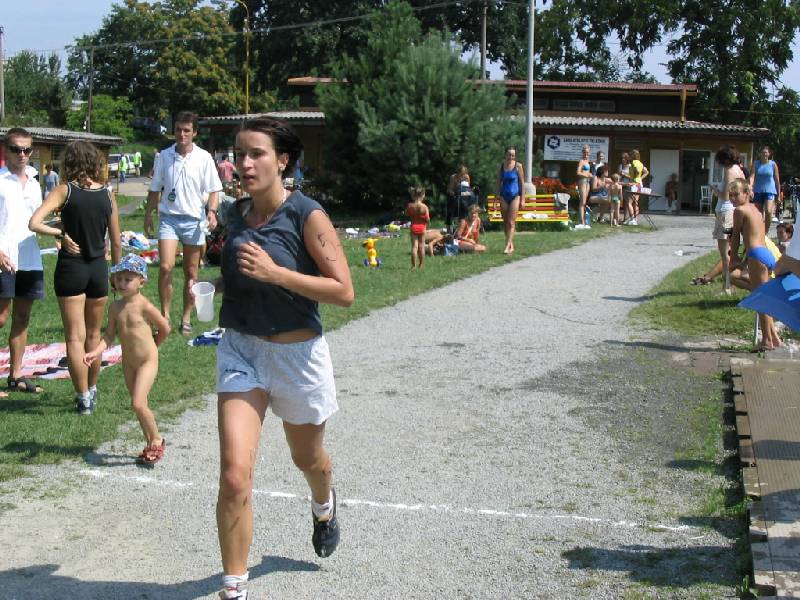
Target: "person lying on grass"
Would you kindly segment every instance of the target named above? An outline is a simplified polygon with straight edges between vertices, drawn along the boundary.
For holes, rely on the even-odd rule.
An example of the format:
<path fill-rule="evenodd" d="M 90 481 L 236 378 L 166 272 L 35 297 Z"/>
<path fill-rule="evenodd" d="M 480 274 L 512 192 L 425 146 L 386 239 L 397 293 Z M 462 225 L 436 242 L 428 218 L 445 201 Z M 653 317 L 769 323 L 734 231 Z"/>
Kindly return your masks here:
<path fill-rule="evenodd" d="M 158 347 L 167 337 L 170 331 L 169 322 L 160 312 L 141 292 L 147 278 L 147 263 L 138 255 L 130 254 L 111 268 L 115 290 L 123 297 L 111 304 L 105 334 L 96 348 L 84 355 L 84 363 L 89 366 L 101 357 L 103 351 L 114 342 L 118 332 L 122 348 L 122 361 L 125 383 L 131 395 L 132 406 L 142 429 L 146 442 L 145 448 L 137 458 L 137 464 L 153 465 L 163 457 L 166 443 L 160 434 L 153 414 L 148 405 L 148 396 L 158 372 Z"/>
<path fill-rule="evenodd" d="M 752 190 L 748 181 L 744 179 L 736 179 L 730 183 L 727 190 L 729 199 L 734 204 L 733 229 L 730 239 L 732 261 L 729 268 L 735 268 L 739 266 L 738 250 L 741 236 L 744 240 L 749 283 L 751 290 L 769 281 L 770 275 L 776 263 L 775 257 L 765 246 L 763 241 L 766 234 L 763 218 L 757 207 L 751 203 Z M 772 317 L 763 313 L 759 313 L 762 335 L 761 350 L 772 350 L 782 345 L 778 334 Z"/>

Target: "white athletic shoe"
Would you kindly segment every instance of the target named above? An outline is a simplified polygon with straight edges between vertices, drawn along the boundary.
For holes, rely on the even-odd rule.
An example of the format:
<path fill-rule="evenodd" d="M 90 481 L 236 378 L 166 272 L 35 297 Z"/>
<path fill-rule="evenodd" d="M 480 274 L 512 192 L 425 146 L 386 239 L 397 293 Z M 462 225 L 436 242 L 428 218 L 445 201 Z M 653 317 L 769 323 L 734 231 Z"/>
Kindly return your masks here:
<path fill-rule="evenodd" d="M 631 219 L 628 224 L 632 226 L 638 226 L 637 220 L 635 219 Z"/>

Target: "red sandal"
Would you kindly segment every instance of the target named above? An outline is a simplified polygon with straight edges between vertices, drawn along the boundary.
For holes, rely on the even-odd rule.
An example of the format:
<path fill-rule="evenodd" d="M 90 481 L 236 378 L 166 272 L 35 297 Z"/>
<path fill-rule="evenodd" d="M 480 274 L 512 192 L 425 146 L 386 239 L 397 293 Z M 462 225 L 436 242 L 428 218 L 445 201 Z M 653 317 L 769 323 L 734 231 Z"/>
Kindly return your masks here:
<path fill-rule="evenodd" d="M 145 447 L 136 460 L 137 464 L 149 465 L 153 465 L 163 458 L 166 444 L 164 439 L 162 437 L 162 441 L 160 445 L 151 444 Z"/>

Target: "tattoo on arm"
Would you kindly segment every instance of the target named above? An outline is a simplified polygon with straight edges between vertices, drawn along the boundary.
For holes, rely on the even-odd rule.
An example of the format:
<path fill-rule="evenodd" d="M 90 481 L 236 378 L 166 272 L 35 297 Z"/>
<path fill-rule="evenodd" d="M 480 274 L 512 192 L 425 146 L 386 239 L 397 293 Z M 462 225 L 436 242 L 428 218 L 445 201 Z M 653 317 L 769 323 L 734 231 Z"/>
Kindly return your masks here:
<path fill-rule="evenodd" d="M 337 260 L 337 248 L 341 248 L 341 244 L 338 240 L 338 237 L 335 238 L 337 242 L 331 243 L 327 241 L 325 233 L 321 233 L 317 235 L 321 248 L 326 249 L 325 258 L 327 261 L 334 262 Z"/>

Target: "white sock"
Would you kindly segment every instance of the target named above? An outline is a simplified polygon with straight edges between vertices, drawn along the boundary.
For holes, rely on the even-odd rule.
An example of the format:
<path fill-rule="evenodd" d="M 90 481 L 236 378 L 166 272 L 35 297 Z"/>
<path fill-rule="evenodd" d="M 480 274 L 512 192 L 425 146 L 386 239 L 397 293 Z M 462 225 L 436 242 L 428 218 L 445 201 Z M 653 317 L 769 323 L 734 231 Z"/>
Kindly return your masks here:
<path fill-rule="evenodd" d="M 97 390 L 97 389 L 96 385 L 93 385 L 89 387 L 88 392 L 93 395 L 96 394 Z"/>
<path fill-rule="evenodd" d="M 249 571 L 241 575 L 223 575 L 223 588 L 233 590 L 241 591 L 245 590 L 249 575 Z"/>
<path fill-rule="evenodd" d="M 312 498 L 311 502 L 312 504 L 312 511 L 314 515 L 318 519 L 329 515 L 333 507 L 333 501 L 332 492 L 329 492 L 329 498 L 327 502 L 323 503 L 318 503 Z"/>

